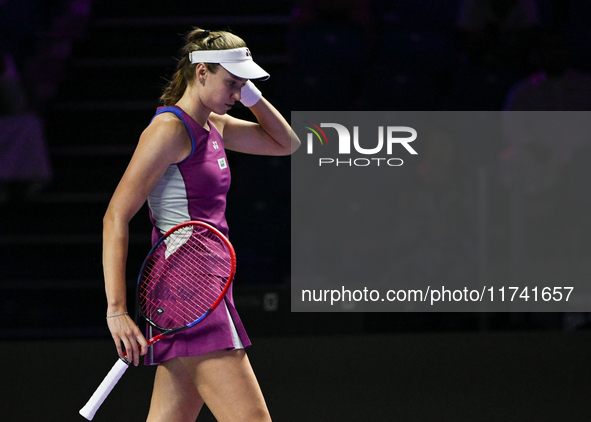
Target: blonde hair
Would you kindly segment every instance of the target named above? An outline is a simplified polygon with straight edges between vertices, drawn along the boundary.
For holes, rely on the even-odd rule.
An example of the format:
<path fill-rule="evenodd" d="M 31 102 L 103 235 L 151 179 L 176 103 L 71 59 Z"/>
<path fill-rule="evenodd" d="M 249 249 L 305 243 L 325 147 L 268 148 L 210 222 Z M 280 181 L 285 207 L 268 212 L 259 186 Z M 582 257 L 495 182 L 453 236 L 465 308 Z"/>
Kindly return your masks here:
<path fill-rule="evenodd" d="M 186 44 L 180 50 L 180 59 L 172 79 L 165 88 L 160 100 L 166 106 L 174 105 L 179 101 L 188 86 L 192 85 L 195 79 L 195 69 L 197 65 L 190 62 L 189 55 L 192 51 L 203 50 L 222 50 L 246 47 L 246 43 L 239 37 L 227 31 L 212 31 L 195 28 L 186 35 Z M 208 70 L 213 73 L 217 72 L 219 64 L 206 63 Z"/>

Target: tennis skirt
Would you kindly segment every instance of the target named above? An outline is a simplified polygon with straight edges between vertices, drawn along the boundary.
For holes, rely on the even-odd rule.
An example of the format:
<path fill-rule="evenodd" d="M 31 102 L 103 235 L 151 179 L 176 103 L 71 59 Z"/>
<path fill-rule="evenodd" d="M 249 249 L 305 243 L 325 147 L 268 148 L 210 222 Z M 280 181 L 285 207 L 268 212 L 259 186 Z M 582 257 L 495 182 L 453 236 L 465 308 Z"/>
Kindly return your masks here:
<path fill-rule="evenodd" d="M 188 357 L 201 355 L 219 350 L 243 349 L 252 345 L 233 303 L 231 291 L 224 301 L 205 319 L 193 327 L 167 336 L 150 346 L 144 360 L 146 365 L 157 365 L 176 357 Z M 160 333 L 157 329 L 148 325 L 146 337 L 150 338 Z"/>

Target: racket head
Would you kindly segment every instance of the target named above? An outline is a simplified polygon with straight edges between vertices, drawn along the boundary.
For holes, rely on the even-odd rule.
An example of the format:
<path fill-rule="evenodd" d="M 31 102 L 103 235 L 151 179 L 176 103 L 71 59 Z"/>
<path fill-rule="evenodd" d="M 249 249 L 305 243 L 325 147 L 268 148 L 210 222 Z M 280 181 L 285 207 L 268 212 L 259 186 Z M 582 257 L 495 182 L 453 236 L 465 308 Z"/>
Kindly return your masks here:
<path fill-rule="evenodd" d="M 168 334 L 193 326 L 209 315 L 221 302 L 230 287 L 236 268 L 236 255 L 233 247 L 227 238 L 213 226 L 200 221 L 188 221 L 172 228 L 154 245 L 144 262 L 138 278 L 137 294 L 138 312 L 151 325 L 162 332 Z"/>

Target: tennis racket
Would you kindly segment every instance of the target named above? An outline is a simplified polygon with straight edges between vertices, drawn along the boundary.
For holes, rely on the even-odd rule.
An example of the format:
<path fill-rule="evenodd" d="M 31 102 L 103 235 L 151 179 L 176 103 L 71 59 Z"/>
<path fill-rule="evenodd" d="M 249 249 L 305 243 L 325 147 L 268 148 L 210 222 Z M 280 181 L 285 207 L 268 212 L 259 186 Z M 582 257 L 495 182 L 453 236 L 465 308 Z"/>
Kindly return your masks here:
<path fill-rule="evenodd" d="M 153 247 L 144 262 L 138 278 L 137 292 L 138 312 L 150 325 L 159 330 L 159 334 L 148 340 L 148 346 L 153 344 L 166 336 L 194 326 L 203 320 L 220 304 L 228 290 L 235 274 L 236 258 L 234 250 L 228 239 L 214 227 L 200 221 L 191 221 L 177 225 L 169 230 Z M 92 420 L 96 412 L 129 366 L 125 354 L 123 359 L 118 360 L 86 404 L 79 413 L 87 419 Z"/>

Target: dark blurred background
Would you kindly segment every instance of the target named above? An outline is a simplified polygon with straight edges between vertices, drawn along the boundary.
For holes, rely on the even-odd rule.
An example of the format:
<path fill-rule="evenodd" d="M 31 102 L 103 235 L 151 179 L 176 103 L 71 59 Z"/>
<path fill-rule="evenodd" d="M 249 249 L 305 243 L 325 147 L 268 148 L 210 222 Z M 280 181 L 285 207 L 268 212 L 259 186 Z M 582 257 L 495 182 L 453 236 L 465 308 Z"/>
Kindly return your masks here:
<path fill-rule="evenodd" d="M 591 2 L 585 0 L 271 0 L 171 1 L 55 0 L 0 0 L 0 100 L 0 344 L 7 354 L 16 345 L 26 345 L 30 357 L 43 352 L 42 346 L 73 345 L 80 355 L 89 346 L 108 344 L 101 262 L 102 216 L 140 135 L 154 114 L 160 93 L 174 69 L 183 34 L 195 26 L 210 29 L 229 29 L 245 39 L 256 59 L 273 77 L 257 85 L 287 118 L 292 110 L 443 110 L 590 111 L 591 102 Z M 591 274 L 584 258 L 589 250 L 589 145 L 576 145 L 562 162 L 548 159 L 564 149 L 560 144 L 527 147 L 527 165 L 552 167 L 552 177 L 519 187 L 506 168 L 514 168 L 515 145 L 476 143 L 464 149 L 436 138 L 422 147 L 420 165 L 409 169 L 408 190 L 418 193 L 401 198 L 400 222 L 411 228 L 407 273 L 426 278 L 463 269 L 465 274 L 507 281 L 534 270 L 564 286 L 570 274 Z M 290 158 L 248 156 L 228 153 L 233 174 L 227 215 L 239 260 L 235 288 L 236 304 L 251 336 L 263 339 L 270 353 L 300 347 L 294 339 L 315 336 L 315 344 L 330 357 L 322 336 L 341 336 L 332 352 L 341 356 L 348 347 L 353 355 L 363 357 L 365 336 L 381 336 L 368 352 L 401 345 L 408 334 L 446 333 L 476 351 L 477 346 L 456 332 L 486 335 L 509 331 L 545 334 L 553 337 L 502 337 L 499 349 L 517 339 L 524 360 L 532 362 L 528 343 L 555 344 L 551 362 L 573 359 L 571 352 L 587 340 L 587 313 L 521 313 L 291 314 L 289 307 L 290 248 Z M 146 208 L 133 219 L 128 267 L 130 294 L 133 298 L 134 278 L 149 247 L 150 226 Z M 237 106 L 230 114 L 251 120 L 250 111 Z M 585 392 L 578 379 L 571 386 L 575 392 Z M 440 266 L 423 267 L 425 257 Z M 475 415 L 469 420 L 498 420 Z M 412 337 L 410 341 L 419 344 L 426 337 Z M 458 259 L 469 251 L 473 260 Z M 274 379 L 275 371 L 262 375 Z"/>

